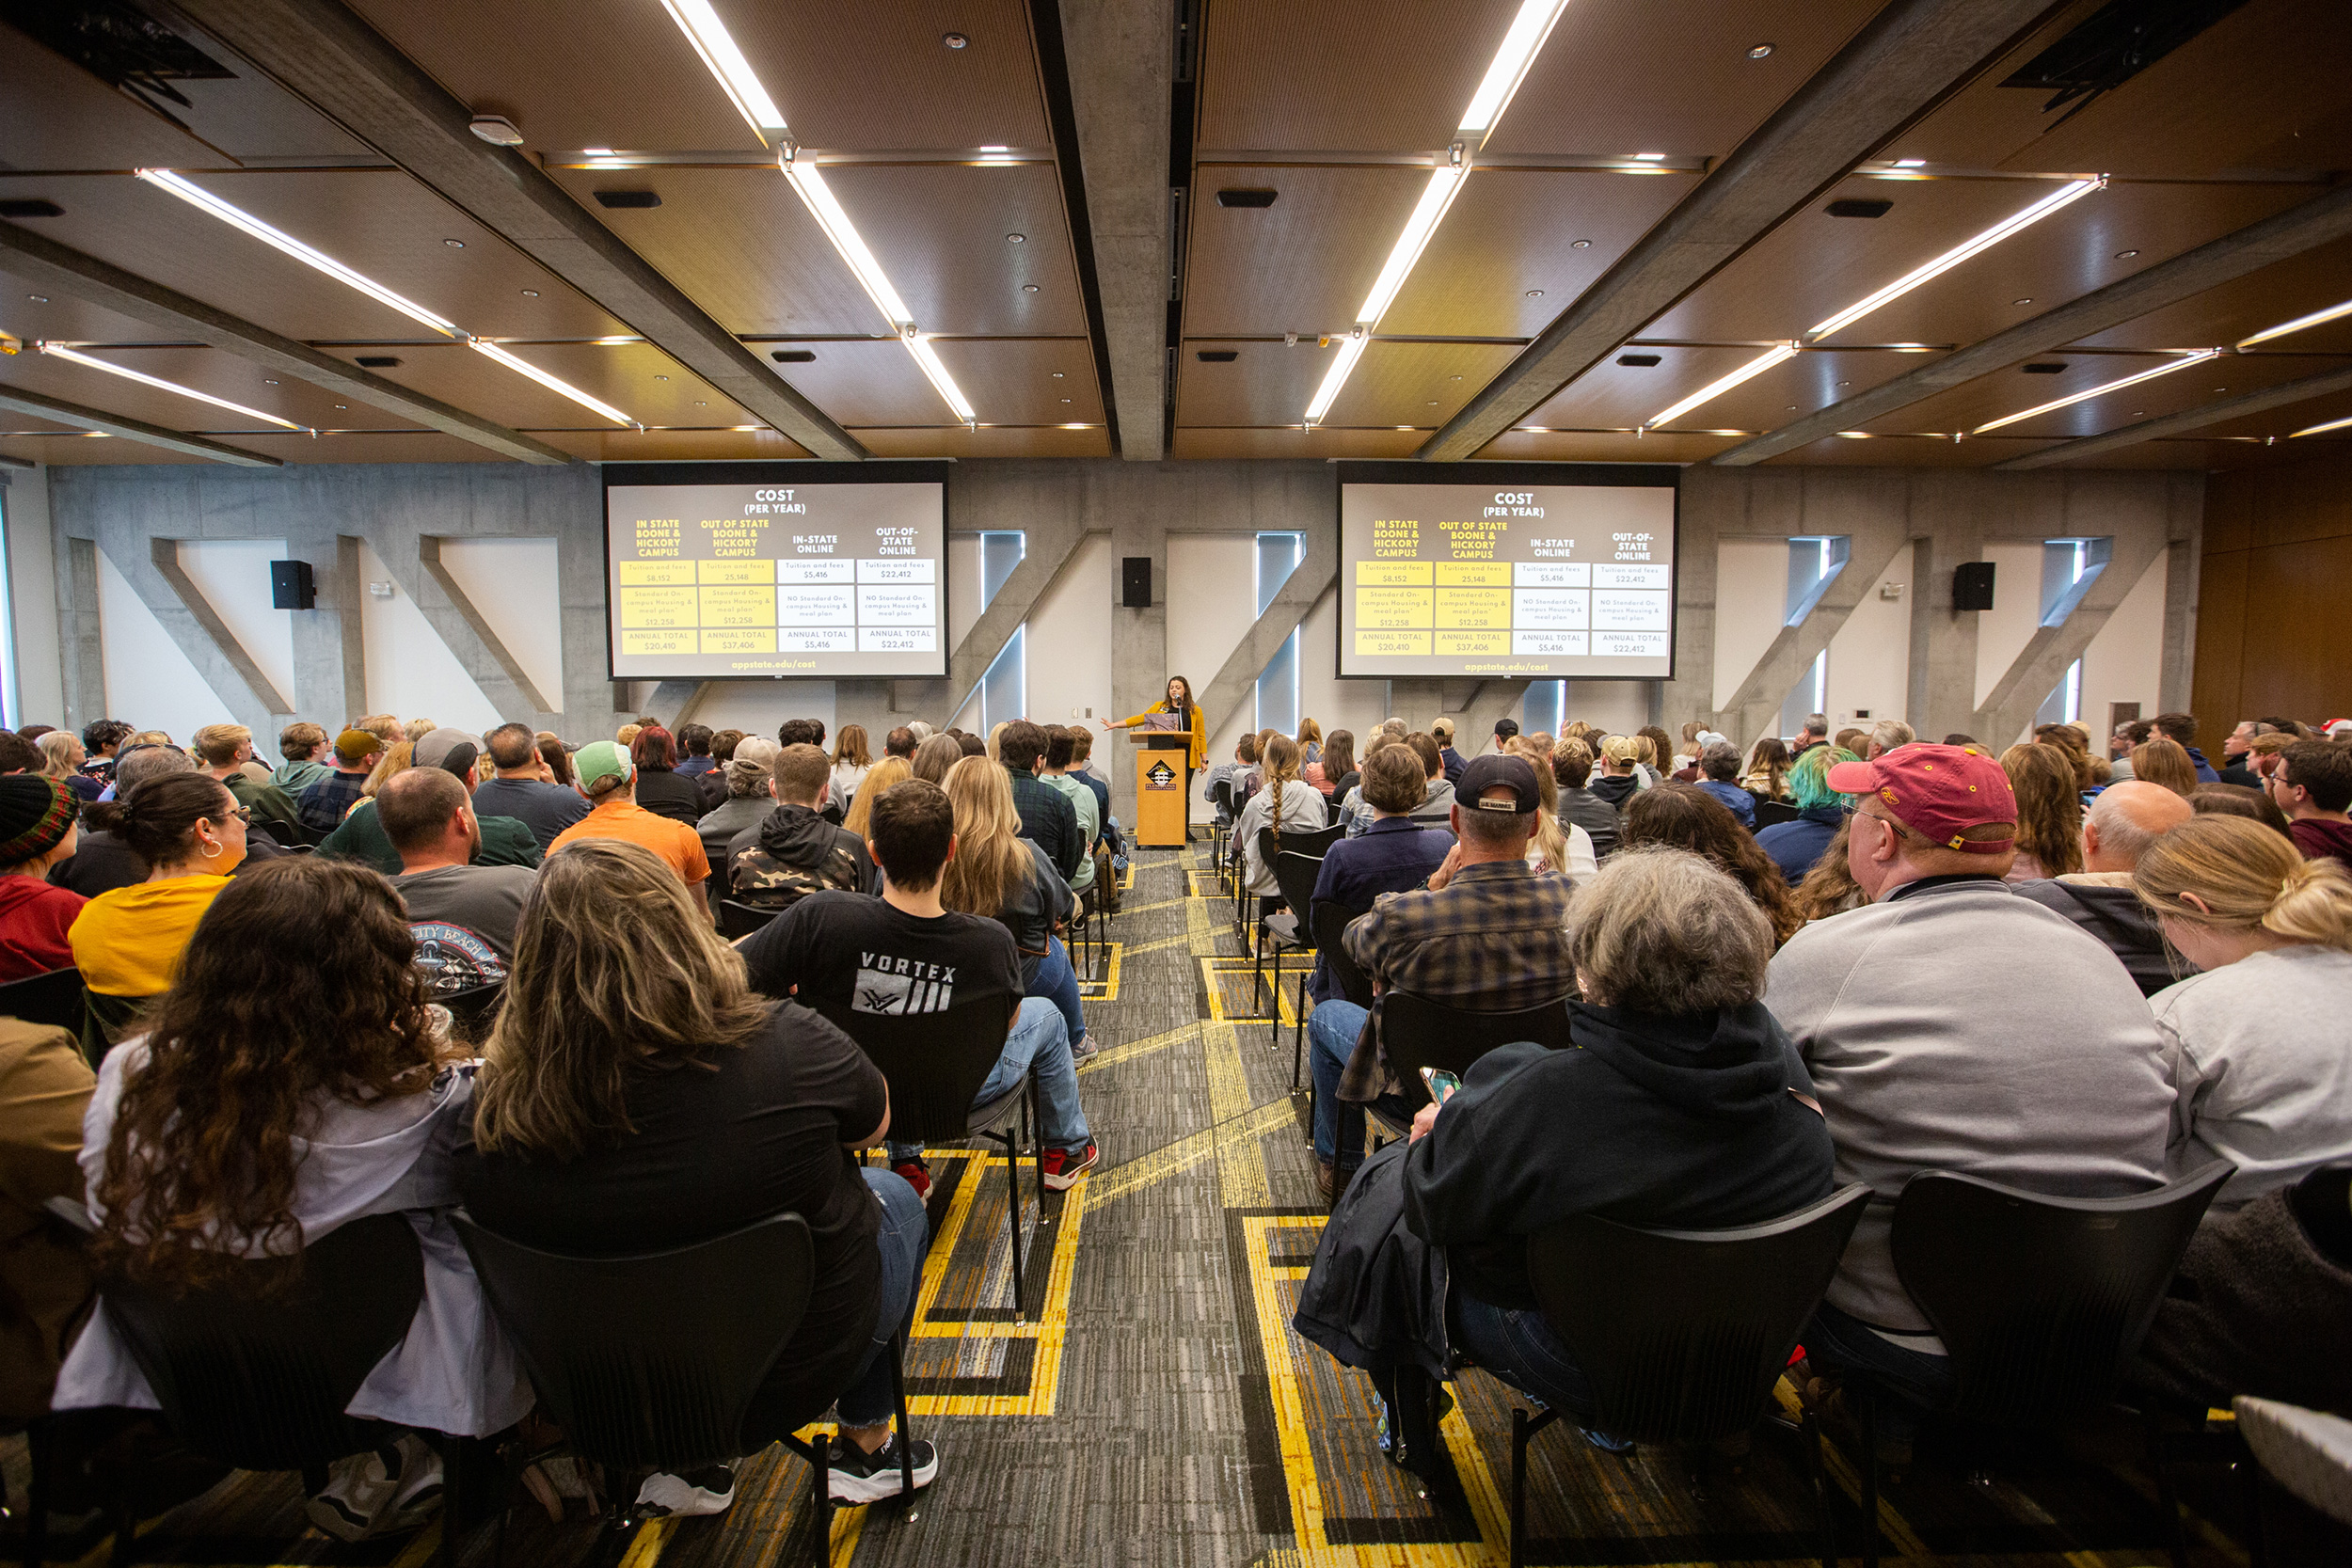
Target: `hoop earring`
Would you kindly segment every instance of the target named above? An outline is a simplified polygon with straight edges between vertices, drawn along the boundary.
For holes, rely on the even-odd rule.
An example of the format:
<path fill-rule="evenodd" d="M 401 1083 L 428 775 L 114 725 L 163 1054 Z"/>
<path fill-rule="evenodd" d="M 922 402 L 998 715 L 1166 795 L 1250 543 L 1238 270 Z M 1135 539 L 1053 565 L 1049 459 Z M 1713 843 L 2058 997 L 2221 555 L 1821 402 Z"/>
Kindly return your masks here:
<path fill-rule="evenodd" d="M 219 857 L 225 851 L 225 846 L 215 843 L 201 852 L 204 858 L 208 860 Z"/>

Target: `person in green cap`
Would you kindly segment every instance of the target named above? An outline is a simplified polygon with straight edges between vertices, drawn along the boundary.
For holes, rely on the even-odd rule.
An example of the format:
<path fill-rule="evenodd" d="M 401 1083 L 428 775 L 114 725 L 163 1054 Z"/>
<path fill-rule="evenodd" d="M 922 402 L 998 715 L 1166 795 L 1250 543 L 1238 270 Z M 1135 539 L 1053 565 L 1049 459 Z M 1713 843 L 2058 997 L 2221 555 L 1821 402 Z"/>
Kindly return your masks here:
<path fill-rule="evenodd" d="M 708 893 L 709 863 L 700 837 L 693 826 L 661 816 L 637 805 L 634 799 L 635 768 L 627 750 L 612 741 L 597 741 L 582 748 L 572 757 L 576 790 L 591 803 L 589 815 L 556 836 L 548 849 L 550 856 L 581 839 L 616 838 L 644 847 L 671 866 L 707 911 L 713 911 Z"/>

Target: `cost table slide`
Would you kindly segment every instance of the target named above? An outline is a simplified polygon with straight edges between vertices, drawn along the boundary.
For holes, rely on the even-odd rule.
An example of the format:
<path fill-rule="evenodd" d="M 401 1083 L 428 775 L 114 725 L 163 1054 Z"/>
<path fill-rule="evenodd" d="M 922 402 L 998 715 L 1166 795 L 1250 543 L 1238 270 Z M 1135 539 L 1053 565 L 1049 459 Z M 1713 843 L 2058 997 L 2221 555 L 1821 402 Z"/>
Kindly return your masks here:
<path fill-rule="evenodd" d="M 608 602 L 612 677 L 648 679 L 945 675 L 946 668 L 945 483 L 811 483 L 797 477 L 765 483 L 607 483 Z"/>
<path fill-rule="evenodd" d="M 1661 678 L 1673 674 L 1676 492 L 1670 484 L 1343 483 L 1341 489 L 1340 675 L 1352 677 Z"/>

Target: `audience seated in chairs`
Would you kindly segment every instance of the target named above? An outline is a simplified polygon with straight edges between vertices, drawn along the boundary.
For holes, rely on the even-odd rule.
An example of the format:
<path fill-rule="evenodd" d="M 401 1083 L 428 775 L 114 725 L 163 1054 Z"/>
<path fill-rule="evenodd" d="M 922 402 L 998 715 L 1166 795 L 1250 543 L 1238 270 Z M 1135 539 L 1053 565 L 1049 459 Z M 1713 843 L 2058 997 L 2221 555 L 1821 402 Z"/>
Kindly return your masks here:
<path fill-rule="evenodd" d="M 392 1427 L 485 1436 L 519 1421 L 532 1402 L 511 1349 L 492 1321 L 447 1212 L 456 1200 L 451 1159 L 469 1111 L 474 1082 L 428 1013 L 405 916 L 383 879 L 362 868 L 311 857 L 289 857 L 218 890 L 148 1029 L 106 1056 L 86 1117 L 81 1163 L 88 1181 L 92 1266 L 151 1288 L 217 1283 L 230 1259 L 295 1253 L 351 1219 L 405 1212 L 423 1247 L 426 1293 L 403 1341 L 379 1362 L 345 1409 Z M 342 1465 L 308 1510 L 315 1525 L 345 1541 L 415 1522 L 439 1497 L 439 1459 L 428 1443 L 405 1432 L 371 1455 Z M 155 1407 L 155 1398 L 102 1304 L 64 1361 L 56 1407 Z M 579 1003 L 570 998 L 554 1016 L 576 1029 Z"/>
<path fill-rule="evenodd" d="M 870 885 L 871 868 L 865 847 L 854 832 L 825 820 L 821 813 L 830 785 L 832 766 L 826 754 L 813 744 L 799 743 L 778 751 L 771 765 L 774 809 L 755 825 L 739 830 L 730 841 L 726 855 L 734 899 L 758 909 L 786 909 L 815 893 L 830 889 L 863 893 Z"/>
<path fill-rule="evenodd" d="M 1833 838 L 1848 809 L 1848 798 L 1829 785 L 1826 775 L 1834 766 L 1859 760 L 1851 754 L 1822 743 L 1810 746 L 1795 757 L 1787 778 L 1789 800 L 1799 810 L 1796 818 L 1765 827 L 1755 834 L 1756 842 L 1780 868 L 1786 880 L 1792 886 L 1802 881 Z"/>
<path fill-rule="evenodd" d="M 483 837 L 463 782 L 440 768 L 414 768 L 389 781 L 376 799 L 380 825 L 401 860 L 402 871 L 391 882 L 405 907 L 418 951 L 416 961 L 436 999 L 504 981 L 512 962 L 516 927 L 538 873 L 531 867 L 473 863 Z"/>
<path fill-rule="evenodd" d="M 675 744 L 681 754 L 674 769 L 681 776 L 698 780 L 723 765 L 714 755 L 714 732 L 707 726 L 697 723 L 687 723 L 679 726 L 675 735 Z"/>
<path fill-rule="evenodd" d="M 1640 737 L 1629 736 L 1609 736 L 1601 740 L 1599 750 L 1600 772 L 1588 780 L 1587 788 L 1594 797 L 1612 808 L 1622 812 L 1625 801 L 1643 786 L 1637 769 L 1640 749 Z"/>
<path fill-rule="evenodd" d="M 946 911 L 941 898 L 942 875 L 956 848 L 954 808 L 944 790 L 914 779 L 883 790 L 873 801 L 868 845 L 885 878 L 882 896 L 826 891 L 803 898 L 741 944 L 753 986 L 771 997 L 798 996 L 854 1012 L 904 1016 L 944 1011 L 956 1002 L 994 995 L 1023 996 L 1025 988 L 1012 935 L 996 920 Z M 976 1103 L 1001 1097 L 1025 1070 L 1033 1073 L 1040 1099 L 1045 1186 L 1058 1191 L 1073 1185 L 1099 1157 L 1080 1102 L 1065 1017 L 1051 1000 L 1030 997 L 1021 1002 L 995 1073 L 981 1086 Z M 927 1194 L 930 1178 L 915 1146 L 892 1144 L 892 1165 Z"/>
<path fill-rule="evenodd" d="M 1457 783 L 1467 761 L 1454 748 L 1456 726 L 1451 719 L 1440 717 L 1432 721 L 1429 733 L 1439 748 L 1445 779 L 1450 785 Z"/>
<path fill-rule="evenodd" d="M 458 779 L 469 792 L 477 788 L 479 748 L 471 736 L 452 728 L 435 728 L 416 741 L 393 744 L 363 785 L 364 795 L 336 829 L 318 843 L 316 853 L 324 857 L 355 860 L 389 877 L 399 874 L 402 862 L 381 825 L 376 800 L 391 780 L 413 768 L 442 770 Z M 530 825 L 513 818 L 494 816 L 477 818 L 481 842 L 475 857 L 485 863 L 535 868 L 543 856 L 540 842 Z"/>
<path fill-rule="evenodd" d="M 692 776 L 676 771 L 677 755 L 675 741 L 669 731 L 658 724 L 644 726 L 629 743 L 629 754 L 636 768 L 635 800 L 640 808 L 691 827 L 697 823 L 704 810 L 702 792 Z"/>
<path fill-rule="evenodd" d="M 1532 766 L 1522 757 L 1488 752 L 1467 765 L 1450 820 L 1457 842 L 1422 889 L 1386 895 L 1346 930 L 1345 952 L 1377 990 L 1404 990 L 1443 1005 L 1498 1011 L 1523 1009 L 1564 997 L 1575 988 L 1564 922 L 1574 885 L 1567 877 L 1537 876 L 1525 861 L 1540 799 Z M 1382 1100 L 1405 1115 L 1389 1065 L 1379 1046 L 1378 1014 L 1335 997 L 1317 1006 L 1309 1020 L 1310 1053 L 1316 1092 L 1315 1140 L 1318 1189 L 1328 1196 L 1343 1191 L 1360 1160 L 1365 1104 Z"/>
<path fill-rule="evenodd" d="M 1754 796 L 1766 800 L 1786 800 L 1788 797 L 1787 780 L 1792 758 L 1786 742 L 1776 736 L 1766 736 L 1756 741 L 1750 751 L 1746 771 L 1740 782 Z"/>
<path fill-rule="evenodd" d="M 715 920 L 716 901 L 708 886 L 709 864 L 694 827 L 642 809 L 634 801 L 635 766 L 628 752 L 613 742 L 596 742 L 581 748 L 574 757 L 576 787 L 592 807 L 587 816 L 557 836 L 549 855 L 580 841 L 615 838 L 645 847 L 666 863 Z"/>
<path fill-rule="evenodd" d="M 64 1028 L 0 1018 L 0 1426 L 14 1429 L 49 1412 L 52 1389 L 63 1354 L 91 1296 L 92 1283 L 81 1240 L 44 1208 L 52 1198 L 81 1202 L 87 1188 L 77 1159 L 94 1079 L 76 1037 Z"/>
<path fill-rule="evenodd" d="M 102 894 L 86 905 L 69 933 L 73 959 L 89 992 L 106 1044 L 118 1043 L 119 1027 L 139 1001 L 167 991 L 199 919 L 226 888 L 246 851 L 245 813 L 217 781 L 191 770 L 152 778 L 133 787 L 127 800 L 95 803 L 84 813 L 90 823 L 118 836 L 150 867 L 147 881 Z"/>
<path fill-rule="evenodd" d="M 2352 878 L 2335 861 L 2300 859 L 2276 834 L 2242 818 L 2210 815 L 2165 832 L 2139 858 L 2132 886 L 2170 945 L 2201 971 L 2150 998 L 2176 1096 L 2168 1169 L 2177 1178 L 2221 1159 L 2237 1167 L 2210 1211 L 2219 1215 L 2296 1182 L 2322 1164 L 2352 1159 Z"/>
<path fill-rule="evenodd" d="M 88 899 L 114 889 L 134 886 L 148 879 L 151 869 L 119 832 L 101 829 L 86 817 L 78 831 L 76 850 L 52 869 L 50 880 Z M 117 801 L 124 799 L 142 783 L 173 774 L 196 771 L 193 760 L 176 749 L 151 747 L 130 752 L 117 766 L 114 786 Z M 248 859 L 259 862 L 259 839 L 248 839 Z"/>
<path fill-rule="evenodd" d="M 1261 830 L 1271 829 L 1278 845 L 1283 833 L 1316 833 L 1327 826 L 1323 796 L 1299 779 L 1298 745 L 1287 736 L 1273 735 L 1261 753 L 1266 785 L 1244 805 L 1236 819 L 1233 832 L 1243 867 L 1245 891 L 1263 899 L 1278 898 L 1279 891 L 1270 863 L 1263 856 L 1256 837 Z"/>
<path fill-rule="evenodd" d="M 1539 803 L 1535 828 L 1526 855 L 1531 867 L 1540 873 L 1557 873 L 1581 879 L 1597 872 L 1597 863 L 1591 835 L 1581 826 L 1562 821 L 1558 814 L 1559 793 L 1551 764 L 1549 736 L 1520 736 L 1506 745 L 1505 752 L 1527 759 L 1538 786 Z M 1426 808 L 1416 817 L 1426 823 Z"/>
<path fill-rule="evenodd" d="M 2014 885 L 2074 873 L 2081 869 L 2082 791 L 2070 751 L 2057 745 L 2037 742 L 2010 747 L 2000 758 L 2015 797 L 2019 816 L 2016 852 L 2006 879 Z"/>
<path fill-rule="evenodd" d="M 1586 787 L 1595 765 L 1594 752 L 1582 737 L 1567 736 L 1555 743 L 1551 762 L 1560 820 L 1582 829 L 1590 841 L 1596 862 L 1604 862 L 1617 847 L 1621 824 L 1617 809 Z"/>
<path fill-rule="evenodd" d="M 281 760 L 271 772 L 270 782 L 296 801 L 307 787 L 334 771 L 329 734 L 320 725 L 308 721 L 297 721 L 283 728 L 278 738 Z"/>
<path fill-rule="evenodd" d="M 575 788 L 557 781 L 552 768 L 542 754 L 534 732 L 522 723 L 509 723 L 491 730 L 484 739 L 498 777 L 477 784 L 471 801 L 478 819 L 505 818 L 522 822 L 545 853 L 563 832 L 583 818 L 590 809 Z"/>
<path fill-rule="evenodd" d="M 76 853 L 81 799 L 61 783 L 41 773 L 0 775 L 0 985 L 71 967 L 74 962 L 69 934 L 87 901 L 81 895 L 47 881 L 50 869 Z"/>
<path fill-rule="evenodd" d="M 1063 1017 L 1073 1060 L 1090 1055 L 1077 977 L 1058 931 L 1067 926 L 1074 911 L 1073 895 L 1034 842 L 1020 836 L 1008 777 L 1002 768 L 980 759 L 961 759 L 949 772 L 945 791 L 953 810 L 955 850 L 941 875 L 940 898 L 946 911 L 995 920 L 1011 935 L 1019 958 L 1025 998 L 1042 998 L 1054 1004 Z"/>
<path fill-rule="evenodd" d="M 1765 1222 L 1820 1199 L 1833 1191 L 1833 1145 L 1792 1044 L 1762 1002 L 1772 934 L 1741 888 L 1700 857 L 1663 847 L 1622 850 L 1584 890 L 1572 912 L 1571 956 L 1584 999 L 1566 1003 L 1572 1049 L 1553 1051 L 1533 1042 L 1500 1045 L 1477 1059 L 1452 1099 L 1425 1105 L 1414 1118 L 1409 1145 L 1389 1147 L 1366 1164 L 1325 1234 L 1299 1305 L 1298 1329 L 1355 1366 L 1418 1362 L 1441 1376 L 1455 1354 L 1589 1426 L 1595 1403 L 1589 1383 L 1537 1307 L 1526 1268 L 1529 1233 L 1578 1214 L 1599 1212 L 1622 1224 L 1693 1230 Z M 1445 1268 L 1427 1268 L 1422 1248 L 1443 1248 Z M 1392 1408 L 1385 1431 L 1401 1430 Z"/>
<path fill-rule="evenodd" d="M 1009 773 L 1014 803 L 1025 833 L 1039 844 L 1065 881 L 1077 886 L 1080 867 L 1089 853 L 1075 805 L 1063 790 L 1039 775 L 1045 767 L 1049 742 L 1045 728 L 1022 719 L 997 727 L 997 757 Z"/>
<path fill-rule="evenodd" d="M 1737 782 L 1740 761 L 1737 748 L 1721 739 L 1707 743 L 1696 754 L 1698 778 L 1694 785 L 1724 804 L 1741 829 L 1753 831 L 1756 827 L 1755 797 Z"/>
<path fill-rule="evenodd" d="M 738 836 L 764 822 L 776 804 L 772 783 L 772 767 L 780 748 L 761 736 L 743 736 L 730 748 L 730 757 L 705 778 L 718 781 L 723 799 L 712 803 L 695 826 L 719 888 L 732 889 L 732 843 Z"/>
<path fill-rule="evenodd" d="M 228 787 L 239 805 L 248 808 L 256 818 L 267 823 L 293 824 L 298 819 L 295 802 L 284 790 L 246 770 L 255 759 L 250 728 L 237 724 L 213 724 L 198 729 L 191 746 L 204 770 Z"/>
<path fill-rule="evenodd" d="M 1231 786 L 1233 800 L 1237 809 L 1243 795 L 1246 778 L 1258 764 L 1259 758 L 1256 735 L 1245 734 L 1237 739 L 1232 759 L 1207 769 L 1203 784 L 1204 796 L 1213 794 L 1216 784 L 1222 781 Z"/>
<path fill-rule="evenodd" d="M 1785 942 L 1804 924 L 1787 881 L 1772 860 L 1715 797 L 1699 785 L 1669 782 L 1638 794 L 1624 807 L 1621 849 L 1645 845 L 1663 845 L 1701 855 L 1737 880 L 1771 923 L 1776 943 Z"/>
<path fill-rule="evenodd" d="M 2267 793 L 2289 820 L 2291 834 L 2303 854 L 2312 859 L 2329 859 L 2352 868 L 2352 817 L 2345 809 L 2352 804 L 2352 748 L 2336 741 L 2300 740 L 2282 749 L 2268 779 Z"/>
<path fill-rule="evenodd" d="M 1101 834 L 1102 815 L 1099 801 L 1093 791 L 1069 771 L 1074 753 L 1071 729 L 1060 726 L 1041 726 L 1046 743 L 1037 775 L 1039 780 L 1060 794 L 1072 806 L 1080 847 L 1075 870 L 1065 877 L 1071 892 L 1082 895 L 1093 887 L 1096 872 L 1092 850 Z"/>
<path fill-rule="evenodd" d="M 359 799 L 370 775 L 386 750 L 386 743 L 373 732 L 355 725 L 341 732 L 333 745 L 332 769 L 305 787 L 297 798 L 297 817 L 300 825 L 315 832 L 328 833 L 337 828 Z"/>
<path fill-rule="evenodd" d="M 909 760 L 912 776 L 943 786 L 947 771 L 966 754 L 957 736 L 942 734 L 933 736 L 921 742 Z"/>
<path fill-rule="evenodd" d="M 2135 891 L 2133 874 L 2147 850 L 2165 833 L 2191 818 L 2191 803 L 2173 792 L 2143 781 L 2126 780 L 2103 788 L 2086 814 L 2081 832 L 2081 871 L 2013 883 L 2014 892 L 2069 919 L 2106 946 L 2121 961 L 2144 994 L 2152 996 L 2176 981 L 2171 953 L 2155 919 Z"/>
<path fill-rule="evenodd" d="M 1375 819 L 1363 835 L 1333 844 L 1320 862 L 1311 902 L 1332 903 L 1358 914 L 1369 911 L 1381 894 L 1421 889 L 1444 862 L 1455 844 L 1450 832 L 1423 827 L 1408 818 L 1426 798 L 1426 781 L 1408 749 L 1390 747 L 1365 764 L 1363 784 Z M 1342 997 L 1326 956 L 1318 953 L 1309 993 L 1316 1006 Z M 1326 1117 L 1319 1106 L 1316 1118 L 1320 1127 Z M 1302 923 L 1312 917 L 1310 911 L 1300 912 Z M 1328 1163 L 1329 1155 L 1319 1148 L 1319 1156 Z"/>
<path fill-rule="evenodd" d="M 2011 893 L 2001 879 L 2012 854 L 2016 810 L 2005 772 L 1981 750 L 1920 744 L 1829 768 L 1827 787 L 1857 798 L 1848 853 L 1855 879 L 1875 902 L 1802 929 L 1772 960 L 1767 1004 L 1801 1048 L 1837 1148 L 1837 1181 L 1866 1181 L 1882 1199 L 1865 1214 L 1804 1341 L 1815 1369 L 1852 1366 L 1871 1371 L 1902 1401 L 1933 1405 L 1950 1386 L 1942 1344 L 1896 1275 L 1889 1244 L 1891 1202 L 1921 1169 L 1949 1168 L 2057 1197 L 2120 1196 L 2160 1186 L 2173 1100 L 2156 1028 L 2137 988 L 2104 947 L 2074 925 Z M 1899 1403 L 1885 1408 L 1878 1431 L 1888 1461 L 1904 1459 L 1915 1418 Z"/>
<path fill-rule="evenodd" d="M 1807 924 L 1866 906 L 1871 901 L 1867 893 L 1855 881 L 1847 857 L 1851 832 L 1851 818 L 1841 820 L 1828 847 L 1791 894 L 1798 915 Z"/>
<path fill-rule="evenodd" d="M 586 842 L 550 860 L 526 911 L 507 997 L 486 1048 L 471 1143 L 459 1153 L 457 1181 L 470 1220 L 502 1238 L 548 1252 L 623 1257 L 692 1245 L 787 1211 L 804 1217 L 815 1240 L 817 1282 L 806 1314 L 771 1370 L 745 1419 L 746 1438 L 760 1445 L 811 1421 L 837 1396 L 841 1429 L 830 1455 L 832 1497 L 867 1502 L 901 1490 L 887 1344 L 910 1323 L 929 1227 L 919 1197 L 894 1173 L 859 1167 L 845 1150 L 875 1145 L 889 1129 L 888 1095 L 881 1074 L 844 1033 L 803 1006 L 761 998 L 748 987 L 742 956 L 721 940 L 663 863 L 633 843 Z M 722 1465 L 686 1475 L 654 1474 L 636 1499 L 644 1513 L 714 1514 L 733 1502 L 733 1467 Z M 930 1444 L 910 1444 L 918 1488 L 937 1473 Z"/>

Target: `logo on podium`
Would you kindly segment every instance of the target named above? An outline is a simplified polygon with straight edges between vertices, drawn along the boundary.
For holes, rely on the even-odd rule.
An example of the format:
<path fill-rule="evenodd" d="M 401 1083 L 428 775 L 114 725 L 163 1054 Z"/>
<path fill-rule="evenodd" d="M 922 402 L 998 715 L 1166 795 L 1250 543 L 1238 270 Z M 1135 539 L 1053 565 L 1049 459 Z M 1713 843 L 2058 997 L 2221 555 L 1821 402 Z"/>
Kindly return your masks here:
<path fill-rule="evenodd" d="M 1154 763 L 1147 772 L 1146 777 L 1150 787 L 1155 789 L 1169 789 L 1174 787 L 1176 776 L 1173 769 L 1164 761 Z"/>

